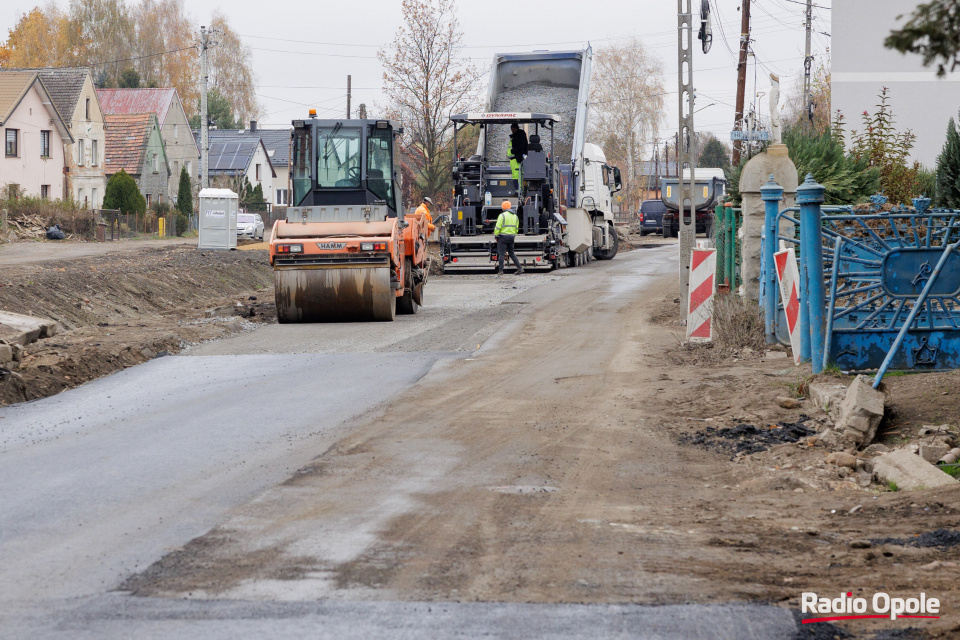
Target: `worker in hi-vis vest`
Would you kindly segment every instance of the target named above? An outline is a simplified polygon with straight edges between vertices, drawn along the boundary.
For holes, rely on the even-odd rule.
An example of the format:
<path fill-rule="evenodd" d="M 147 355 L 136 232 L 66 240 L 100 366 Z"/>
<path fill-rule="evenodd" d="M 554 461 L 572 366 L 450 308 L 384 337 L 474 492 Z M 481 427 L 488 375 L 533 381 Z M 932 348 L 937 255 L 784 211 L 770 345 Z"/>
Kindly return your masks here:
<path fill-rule="evenodd" d="M 426 220 L 428 227 L 428 233 L 433 231 L 435 228 L 431 212 L 433 205 L 432 199 L 428 197 L 422 197 L 422 204 L 415 210 L 415 215 L 422 215 Z"/>
<path fill-rule="evenodd" d="M 521 163 L 527 155 L 529 151 L 528 140 L 526 132 L 519 128 L 516 122 L 511 125 L 511 133 L 509 137 L 508 153 L 512 176 L 515 182 L 518 196 L 520 195 L 522 178 L 521 173 Z"/>
<path fill-rule="evenodd" d="M 501 205 L 502 211 L 497 220 L 494 233 L 497 240 L 498 262 L 497 276 L 503 274 L 504 256 L 507 252 L 516 267 L 516 274 L 523 274 L 524 270 L 515 253 L 514 245 L 519 226 L 519 218 L 511 211 L 512 207 L 511 202 L 504 200 Z"/>

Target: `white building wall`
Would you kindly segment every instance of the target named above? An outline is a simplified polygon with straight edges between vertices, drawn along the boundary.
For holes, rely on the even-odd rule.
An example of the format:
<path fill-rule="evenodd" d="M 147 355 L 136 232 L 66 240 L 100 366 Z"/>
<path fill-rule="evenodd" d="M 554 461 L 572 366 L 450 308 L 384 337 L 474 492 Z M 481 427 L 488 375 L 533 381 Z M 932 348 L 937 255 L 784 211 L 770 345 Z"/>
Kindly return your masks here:
<path fill-rule="evenodd" d="M 907 19 L 897 20 L 898 16 L 909 15 L 918 4 L 918 0 L 834 0 L 832 6 L 832 66 L 831 107 L 834 114 L 839 109 L 844 115 L 848 132 L 863 131 L 862 116 L 864 111 L 874 113 L 879 102 L 878 95 L 883 87 L 889 88 L 889 100 L 898 130 L 910 129 L 917 137 L 913 158 L 932 170 L 942 149 L 949 117 L 957 118 L 960 107 L 960 73 L 949 74 L 943 79 L 936 78 L 936 67 L 924 67 L 920 55 L 904 54 L 884 47 L 883 42 L 892 30 L 899 27 Z"/>

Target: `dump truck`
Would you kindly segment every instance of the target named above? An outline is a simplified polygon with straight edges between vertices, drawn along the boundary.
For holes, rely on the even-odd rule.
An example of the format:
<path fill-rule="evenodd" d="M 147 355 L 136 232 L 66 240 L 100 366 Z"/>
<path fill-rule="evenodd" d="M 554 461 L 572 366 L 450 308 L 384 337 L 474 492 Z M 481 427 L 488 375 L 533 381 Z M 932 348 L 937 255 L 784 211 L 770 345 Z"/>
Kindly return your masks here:
<path fill-rule="evenodd" d="M 711 237 L 712 231 L 713 213 L 716 205 L 723 202 L 726 191 L 726 181 L 721 170 L 706 170 L 696 169 L 694 185 L 695 231 Z M 679 178 L 664 178 L 661 184 L 661 200 L 668 211 L 663 214 L 662 233 L 664 238 L 679 237 Z M 684 179 L 689 181 L 689 169 L 687 173 Z M 686 208 L 689 212 L 689 203 Z"/>
<path fill-rule="evenodd" d="M 310 119 L 293 121 L 291 182 L 293 196 L 285 217 L 274 224 L 270 244 L 270 260 L 274 271 L 277 314 L 280 323 L 365 320 L 392 321 L 397 313 L 414 315 L 422 304 L 428 269 L 426 247 L 430 222 L 420 215 L 400 215 L 404 211 L 399 171 L 395 159 L 396 138 L 403 132 L 398 123 L 388 120 L 357 119 L 328 120 L 316 118 L 312 110 Z"/>
<path fill-rule="evenodd" d="M 442 243 L 443 271 L 496 269 L 496 239 L 492 233 L 504 199 L 510 201 L 519 218 L 521 227 L 515 241 L 515 251 L 525 270 L 530 270 L 577 266 L 593 259 L 612 259 L 620 248 L 613 220 L 613 195 L 622 188 L 619 169 L 608 164 L 601 147 L 585 142 L 593 50 L 544 52 L 495 55 L 485 112 L 451 115 L 458 154 L 453 165 L 454 200 L 447 222 L 447 233 Z M 509 125 L 518 124 L 528 135 L 529 150 L 520 167 L 519 186 L 512 175 L 508 157 Z M 476 154 L 460 156 L 456 138 L 470 126 L 480 128 Z"/>

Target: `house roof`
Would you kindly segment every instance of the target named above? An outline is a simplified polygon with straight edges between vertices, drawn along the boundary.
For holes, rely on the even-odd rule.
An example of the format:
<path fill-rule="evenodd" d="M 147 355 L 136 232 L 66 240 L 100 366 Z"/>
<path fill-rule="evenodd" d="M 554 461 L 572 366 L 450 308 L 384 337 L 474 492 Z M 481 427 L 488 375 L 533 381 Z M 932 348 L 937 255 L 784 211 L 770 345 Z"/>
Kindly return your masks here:
<path fill-rule="evenodd" d="M 259 128 L 254 131 L 247 130 L 244 134 L 252 136 L 259 136 L 268 152 L 272 154 L 270 158 L 273 166 L 280 166 L 285 167 L 289 165 L 290 159 L 290 155 L 291 129 L 287 128 L 283 129 L 261 129 Z"/>
<path fill-rule="evenodd" d="M 5 125 L 16 111 L 20 104 L 31 88 L 36 87 L 43 103 L 48 109 L 55 125 L 64 143 L 69 144 L 73 142 L 73 138 L 38 73 L 34 71 L 12 71 L 0 70 L 0 126 Z"/>
<path fill-rule="evenodd" d="M 209 138 L 209 172 L 214 174 L 218 173 L 235 174 L 246 173 L 258 147 L 262 147 L 270 165 L 272 176 L 276 176 L 273 166 L 273 161 L 262 139 L 257 132 L 247 132 L 240 130 L 212 130 L 208 132 Z M 199 140 L 200 134 L 199 130 L 194 130 L 195 139 Z"/>
<path fill-rule="evenodd" d="M 122 168 L 127 174 L 139 175 L 141 171 L 142 160 L 152 129 L 154 115 L 150 112 L 140 114 L 111 114 L 105 115 L 106 134 L 105 139 L 104 166 L 106 174 L 115 174 Z"/>
<path fill-rule="evenodd" d="M 89 72 L 86 68 L 69 69 L 51 68 L 37 70 L 40 77 L 62 118 L 67 121 L 72 121 L 80 95 Z"/>
<path fill-rule="evenodd" d="M 175 88 L 147 88 L 143 89 L 98 89 L 97 93 L 103 114 L 141 114 L 152 113 L 156 114 L 159 125 L 163 126 L 170 108 L 177 93 Z"/>

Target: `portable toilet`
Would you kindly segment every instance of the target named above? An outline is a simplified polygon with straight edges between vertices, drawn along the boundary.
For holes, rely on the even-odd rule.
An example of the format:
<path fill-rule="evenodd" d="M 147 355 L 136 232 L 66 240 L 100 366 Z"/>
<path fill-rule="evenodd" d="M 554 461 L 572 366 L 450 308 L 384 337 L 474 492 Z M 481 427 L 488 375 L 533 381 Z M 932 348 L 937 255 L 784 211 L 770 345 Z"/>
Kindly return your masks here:
<path fill-rule="evenodd" d="M 238 194 L 228 189 L 204 188 L 199 193 L 198 249 L 237 249 L 237 228 Z"/>

